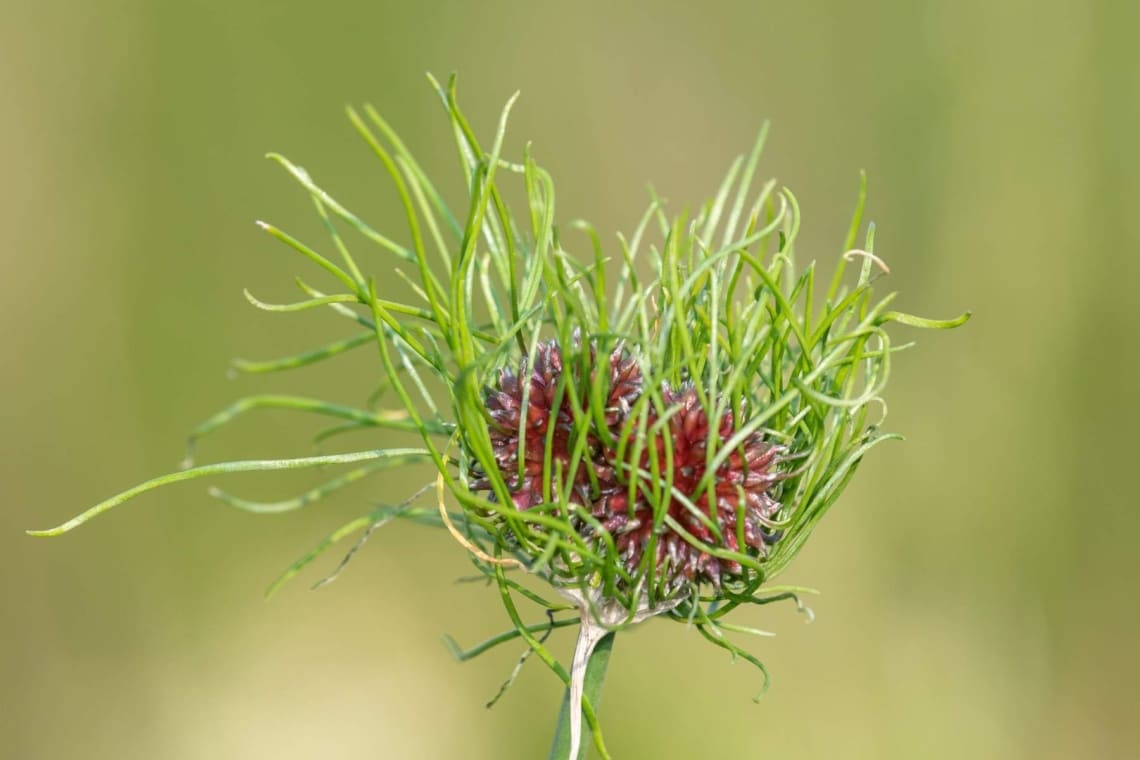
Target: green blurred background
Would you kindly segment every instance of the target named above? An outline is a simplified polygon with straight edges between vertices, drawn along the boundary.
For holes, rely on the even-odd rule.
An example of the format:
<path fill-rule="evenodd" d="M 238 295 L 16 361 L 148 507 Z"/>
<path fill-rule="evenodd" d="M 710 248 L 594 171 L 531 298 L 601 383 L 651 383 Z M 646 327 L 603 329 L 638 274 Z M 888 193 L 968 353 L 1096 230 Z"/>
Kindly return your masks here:
<path fill-rule="evenodd" d="M 1136 283 L 1140 242 L 1140 5 L 1125 2 L 579 3 L 50 2 L 5 5 L 0 35 L 0 157 L 2 401 L 0 548 L 0 756 L 15 758 L 543 758 L 562 690 L 536 661 L 493 711 L 483 707 L 515 662 L 517 646 L 460 666 L 439 642 L 445 631 L 470 644 L 508 625 L 490 588 L 452 583 L 470 568 L 446 534 L 399 524 L 377 534 L 337 584 L 306 592 L 339 553 L 265 604 L 261 591 L 282 567 L 372 501 L 407 491 L 420 474 L 395 475 L 298 514 L 260 517 L 227 510 L 195 485 L 154 493 L 60 540 L 31 540 L 21 530 L 55 524 L 106 495 L 178 465 L 184 433 L 236 396 L 264 389 L 300 390 L 358 403 L 379 371 L 371 355 L 286 377 L 225 379 L 228 358 L 288 354 L 339 334 L 335 317 L 261 314 L 244 303 L 243 285 L 267 300 L 288 300 L 304 262 L 254 229 L 258 217 L 318 240 L 309 201 L 263 154 L 281 150 L 383 228 L 401 227 L 383 171 L 342 118 L 344 104 L 373 101 L 436 175 L 454 171 L 454 153 L 423 72 L 461 72 L 461 99 L 484 136 L 506 96 L 522 89 L 511 128 L 557 179 L 561 220 L 585 216 L 607 231 L 632 229 L 650 179 L 676 210 L 701 202 L 766 117 L 775 122 L 762 168 L 795 190 L 804 212 L 801 255 L 836 257 L 862 168 L 868 170 L 877 240 L 905 309 L 943 318 L 973 308 L 974 321 L 956 333 L 919 333 L 920 347 L 895 361 L 888 426 L 910 440 L 877 449 L 784 580 L 822 589 L 811 626 L 789 608 L 742 611 L 737 621 L 779 632 L 755 647 L 775 676 L 769 696 L 754 706 L 755 675 L 677 624 L 654 623 L 618 640 L 601 715 L 615 757 L 1136 758 L 1140 744 L 1137 512 L 1127 479 L 1136 451 Z M 203 446 L 202 459 L 304 452 L 310 428 L 283 413 L 260 412 Z M 242 495 L 284 496 L 311 480 L 245 478 L 224 483 Z M 553 645 L 566 657 L 572 641 L 564 634 Z"/>

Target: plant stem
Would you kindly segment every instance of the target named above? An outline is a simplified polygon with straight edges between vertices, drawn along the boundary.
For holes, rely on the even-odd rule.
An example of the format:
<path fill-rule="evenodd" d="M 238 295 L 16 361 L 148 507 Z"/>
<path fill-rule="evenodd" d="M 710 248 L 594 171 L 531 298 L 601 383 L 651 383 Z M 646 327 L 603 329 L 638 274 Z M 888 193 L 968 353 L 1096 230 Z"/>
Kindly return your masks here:
<path fill-rule="evenodd" d="M 606 632 L 593 646 L 588 658 L 582 683 L 582 694 L 597 711 L 599 705 L 602 686 L 604 681 L 614 640 L 614 632 Z M 574 725 L 580 726 L 582 718 L 579 701 L 577 716 L 571 714 L 571 688 L 567 687 L 561 707 L 550 753 L 549 760 L 580 760 L 585 757 L 587 742 L 580 742 L 574 757 L 570 754 L 573 749 L 572 735 L 579 732 L 571 730 Z"/>

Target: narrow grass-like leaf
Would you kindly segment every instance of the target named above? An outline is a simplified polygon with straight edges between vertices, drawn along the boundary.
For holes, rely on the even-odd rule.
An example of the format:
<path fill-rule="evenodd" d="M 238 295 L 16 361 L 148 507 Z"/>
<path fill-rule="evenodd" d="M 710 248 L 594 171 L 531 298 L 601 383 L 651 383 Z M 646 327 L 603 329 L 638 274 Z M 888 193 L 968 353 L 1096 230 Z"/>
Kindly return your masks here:
<path fill-rule="evenodd" d="M 311 468 L 342 464 L 348 464 L 396 456 L 405 456 L 415 454 L 427 454 L 425 450 L 411 449 L 375 449 L 366 451 L 301 458 L 235 461 L 199 466 L 153 478 L 99 503 L 75 517 L 56 527 L 44 530 L 28 530 L 28 535 L 46 537 L 59 535 L 74 529 L 105 512 L 139 495 L 166 485 L 213 475 L 245 472 Z"/>

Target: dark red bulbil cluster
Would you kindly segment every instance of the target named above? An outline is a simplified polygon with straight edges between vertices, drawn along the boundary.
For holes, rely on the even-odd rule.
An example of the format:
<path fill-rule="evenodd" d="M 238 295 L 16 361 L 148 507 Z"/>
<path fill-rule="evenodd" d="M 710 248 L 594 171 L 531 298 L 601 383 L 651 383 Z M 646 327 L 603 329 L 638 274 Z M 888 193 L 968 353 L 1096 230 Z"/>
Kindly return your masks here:
<path fill-rule="evenodd" d="M 600 367 L 609 377 L 599 378 L 594 348 L 590 349 L 585 373 L 579 356 L 566 363 L 557 342 L 540 343 L 532 369 L 528 371 L 525 358 L 518 374 L 504 369 L 486 395 L 490 434 L 498 467 L 519 510 L 527 510 L 543 502 L 543 475 L 548 439 L 550 443 L 551 483 L 557 482 L 556 472 L 570 473 L 573 449 L 580 444 L 569 388 L 557 399 L 559 376 L 569 370 L 576 398 L 589 423 L 577 426 L 587 437 L 584 454 L 573 474 L 573 500 L 587 509 L 611 537 L 626 570 L 636 577 L 646 551 L 653 547 L 656 575 L 673 590 L 691 582 L 708 582 L 718 586 L 724 578 L 740 575 L 742 569 L 738 561 L 714 556 L 693 543 L 761 557 L 779 535 L 770 528 L 780 505 L 768 492 L 788 475 L 777 468 L 786 458 L 787 448 L 767 442 L 761 433 L 750 434 L 717 468 L 710 491 L 699 484 L 705 476 L 710 433 L 723 443 L 734 435 L 736 428 L 731 411 L 723 414 L 714 432 L 696 391 L 690 386 L 660 389 L 669 418 L 651 443 L 619 445 L 630 430 L 653 429 L 657 413 L 651 409 L 648 426 L 627 424 L 630 410 L 642 392 L 643 378 L 635 358 L 618 347 Z M 673 492 L 686 498 L 669 498 L 668 515 L 675 525 L 663 521 L 654 529 L 654 509 L 646 493 L 652 491 L 648 478 L 666 476 L 665 457 L 671 447 Z M 609 434 L 600 432 L 597 417 L 590 412 L 590 386 L 606 381 L 605 408 L 601 417 Z M 574 523 L 582 536 L 597 539 L 597 529 L 580 519 Z M 478 491 L 491 489 L 485 476 L 472 484 Z M 520 438 L 520 421 L 525 409 L 526 419 Z M 524 461 L 520 478 L 520 449 Z"/>

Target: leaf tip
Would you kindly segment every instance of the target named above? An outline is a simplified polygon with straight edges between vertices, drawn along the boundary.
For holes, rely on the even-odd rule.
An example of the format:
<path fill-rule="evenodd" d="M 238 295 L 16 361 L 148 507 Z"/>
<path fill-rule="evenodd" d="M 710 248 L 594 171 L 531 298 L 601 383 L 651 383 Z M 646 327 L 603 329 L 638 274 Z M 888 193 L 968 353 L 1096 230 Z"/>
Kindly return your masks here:
<path fill-rule="evenodd" d="M 461 662 L 464 660 L 463 655 L 463 651 L 453 637 L 448 634 L 444 634 L 441 638 L 443 643 L 450 653 L 457 661 Z"/>

